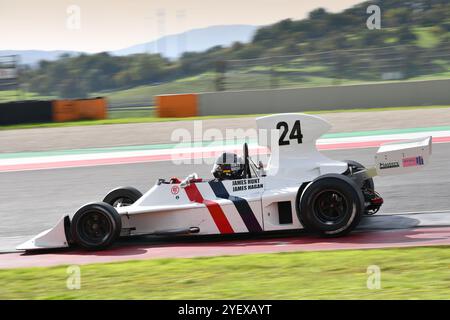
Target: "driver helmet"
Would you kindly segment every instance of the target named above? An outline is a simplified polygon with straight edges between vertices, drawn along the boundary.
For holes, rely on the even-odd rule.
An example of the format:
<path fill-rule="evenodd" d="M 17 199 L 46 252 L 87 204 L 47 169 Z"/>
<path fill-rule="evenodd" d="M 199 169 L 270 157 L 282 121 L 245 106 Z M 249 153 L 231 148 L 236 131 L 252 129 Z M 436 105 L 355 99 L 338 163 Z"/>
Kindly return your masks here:
<path fill-rule="evenodd" d="M 224 153 L 217 158 L 215 162 L 213 167 L 212 172 L 215 178 L 222 180 L 226 180 L 241 179 L 243 175 L 244 167 L 244 163 L 243 159 L 234 153 Z"/>

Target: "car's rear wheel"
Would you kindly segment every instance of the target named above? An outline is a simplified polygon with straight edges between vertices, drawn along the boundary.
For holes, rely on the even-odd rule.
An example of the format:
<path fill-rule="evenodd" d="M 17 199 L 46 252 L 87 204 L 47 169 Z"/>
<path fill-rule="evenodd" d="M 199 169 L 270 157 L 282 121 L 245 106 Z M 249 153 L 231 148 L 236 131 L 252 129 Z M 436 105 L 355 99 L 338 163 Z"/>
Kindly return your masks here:
<path fill-rule="evenodd" d="M 108 247 L 119 237 L 121 230 L 121 219 L 115 208 L 106 203 L 100 202 L 85 205 L 76 212 L 72 219 L 70 229 L 71 237 L 75 243 L 84 248 L 90 250 L 101 250 Z"/>
<path fill-rule="evenodd" d="M 299 219 L 307 231 L 325 236 L 335 237 L 344 235 L 352 231 L 358 224 L 364 211 L 364 201 L 363 194 L 355 183 L 349 178 L 345 176 L 336 174 L 330 174 L 319 177 L 308 186 L 300 197 L 298 197 L 297 212 Z"/>
<path fill-rule="evenodd" d="M 132 204 L 142 197 L 142 193 L 134 187 L 119 187 L 109 192 L 103 200 L 103 202 L 107 203 L 115 207 L 119 207 L 128 206 Z"/>

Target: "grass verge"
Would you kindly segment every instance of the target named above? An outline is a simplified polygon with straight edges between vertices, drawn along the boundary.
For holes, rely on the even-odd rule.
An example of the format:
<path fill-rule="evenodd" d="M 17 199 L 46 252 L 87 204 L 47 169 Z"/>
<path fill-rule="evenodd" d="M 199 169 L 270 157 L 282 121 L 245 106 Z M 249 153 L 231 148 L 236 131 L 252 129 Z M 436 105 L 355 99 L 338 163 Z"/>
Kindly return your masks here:
<path fill-rule="evenodd" d="M 154 115 L 154 111 L 139 112 L 139 116 L 136 115 L 136 111 L 116 111 L 110 115 L 108 119 L 100 120 L 89 120 L 68 122 L 54 123 L 21 124 L 17 125 L 0 126 L 0 130 L 24 129 L 33 128 L 67 127 L 76 126 L 98 125 L 119 124 L 141 123 L 156 122 L 189 121 L 190 120 L 202 120 L 228 118 L 233 118 L 254 117 L 266 115 L 266 114 L 231 115 L 205 116 L 178 118 L 160 118 Z M 348 112 L 376 112 L 402 110 L 434 109 L 450 108 L 448 105 L 438 105 L 434 106 L 417 106 L 395 107 L 380 108 L 358 109 L 349 109 L 305 111 L 303 113 L 312 114 L 339 113 Z M 121 114 L 113 114 L 117 112 Z"/>
<path fill-rule="evenodd" d="M 0 299 L 449 299 L 450 295 L 450 252 L 449 247 L 419 247 L 417 248 L 395 249 L 358 250 L 319 252 L 285 253 L 190 259 L 168 259 L 135 261 L 81 266 L 81 290 L 67 290 L 66 285 L 67 278 L 66 267 L 39 268 L 0 270 Z M 381 270 L 381 289 L 369 290 L 367 286 L 367 267 L 376 264 Z"/>

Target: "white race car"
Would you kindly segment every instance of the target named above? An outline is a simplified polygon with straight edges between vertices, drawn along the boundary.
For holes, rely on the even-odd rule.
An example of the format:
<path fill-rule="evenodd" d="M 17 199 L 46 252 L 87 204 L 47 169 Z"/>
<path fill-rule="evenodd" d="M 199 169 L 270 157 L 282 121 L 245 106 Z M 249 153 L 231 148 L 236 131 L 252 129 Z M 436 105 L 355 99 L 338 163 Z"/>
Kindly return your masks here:
<path fill-rule="evenodd" d="M 382 145 L 375 156 L 375 165 L 369 169 L 353 161 L 335 161 L 324 156 L 316 148 L 316 140 L 330 129 L 330 124 L 317 116 L 302 114 L 279 114 L 257 118 L 258 144 L 272 151 L 266 167 L 261 163 L 255 164 L 249 156 L 246 143 L 242 157 L 235 154 L 225 153 L 216 160 L 213 171 L 214 178 L 203 180 L 192 174 L 182 181 L 174 177 L 168 181 L 161 179 L 143 196 L 138 190 L 129 187 L 112 190 L 102 202 L 85 204 L 71 218 L 66 214 L 54 228 L 47 230 L 17 247 L 18 250 L 61 248 L 77 245 L 90 250 L 100 250 L 109 246 L 120 237 L 143 235 L 209 235 L 307 229 L 307 231 L 325 236 L 341 236 L 355 229 L 364 214 L 374 214 L 384 201 L 375 191 L 372 177 L 413 172 L 428 164 L 431 153 L 431 137 L 427 137 Z"/>

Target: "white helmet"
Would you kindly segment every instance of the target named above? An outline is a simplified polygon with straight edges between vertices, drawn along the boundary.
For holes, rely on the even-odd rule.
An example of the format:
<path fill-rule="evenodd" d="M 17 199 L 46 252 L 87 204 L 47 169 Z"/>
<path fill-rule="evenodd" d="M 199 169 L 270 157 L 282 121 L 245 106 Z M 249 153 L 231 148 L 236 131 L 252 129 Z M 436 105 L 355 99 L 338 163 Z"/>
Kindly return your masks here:
<path fill-rule="evenodd" d="M 244 163 L 243 159 L 234 153 L 224 153 L 217 158 L 215 162 L 213 167 L 212 172 L 215 178 L 223 180 L 228 180 L 240 179 L 243 177 L 244 167 Z"/>

